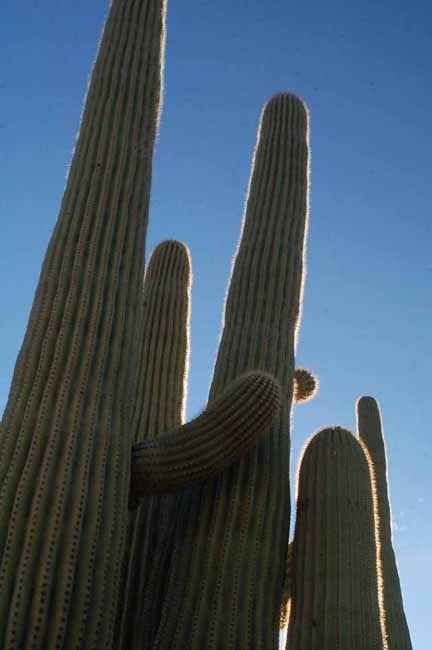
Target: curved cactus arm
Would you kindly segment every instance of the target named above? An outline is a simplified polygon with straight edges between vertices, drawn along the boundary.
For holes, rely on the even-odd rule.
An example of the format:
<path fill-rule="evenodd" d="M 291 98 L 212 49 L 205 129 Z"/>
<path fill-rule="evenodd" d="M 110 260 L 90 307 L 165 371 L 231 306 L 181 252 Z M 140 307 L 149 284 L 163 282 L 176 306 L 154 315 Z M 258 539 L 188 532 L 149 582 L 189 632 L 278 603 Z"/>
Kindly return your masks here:
<path fill-rule="evenodd" d="M 363 396 L 357 401 L 357 426 L 360 439 L 369 451 L 375 477 L 379 524 L 379 536 L 384 610 L 385 612 L 388 643 L 389 650 L 413 650 L 408 626 L 404 610 L 402 594 L 395 555 L 392 542 L 391 519 L 391 511 L 388 488 L 386 451 L 380 412 L 378 403 L 373 397 Z"/>
<path fill-rule="evenodd" d="M 323 650 L 345 649 L 356 650 L 387 650 L 378 587 L 378 553 L 376 541 L 376 516 L 369 462 L 367 456 L 357 438 L 347 431 L 337 427 L 322 430 L 313 437 L 305 449 L 298 474 L 296 528 L 293 542 L 291 607 L 287 641 L 288 650 L 309 650 L 314 647 Z"/>
<path fill-rule="evenodd" d="M 191 263 L 189 251 L 185 245 L 177 241 L 169 240 L 159 244 L 152 253 L 145 273 L 143 293 L 144 315 L 141 348 L 138 363 L 137 398 L 132 421 L 135 442 L 157 437 L 161 433 L 181 426 L 184 420 L 184 410 L 188 364 L 191 274 Z M 151 647 L 151 643 L 159 618 L 169 554 L 172 547 L 173 533 L 178 511 L 178 494 L 161 496 L 138 501 L 130 516 L 125 551 L 120 603 L 116 631 L 115 645 L 116 649 Z"/>
<path fill-rule="evenodd" d="M 316 395 L 318 391 L 319 385 L 318 379 L 309 371 L 302 368 L 295 369 L 294 378 L 294 401 L 296 404 L 312 400 Z"/>
<path fill-rule="evenodd" d="M 158 650 L 182 650 L 187 647 L 204 647 L 208 650 L 256 647 L 269 648 L 278 643 L 280 610 L 290 517 L 289 461 L 290 451 L 290 421 L 293 387 L 295 339 L 300 319 L 308 197 L 308 115 L 304 103 L 292 94 L 282 93 L 275 96 L 266 104 L 261 118 L 240 243 L 234 263 L 225 307 L 224 324 L 209 401 L 219 396 L 230 383 L 246 371 L 257 369 L 271 373 L 281 384 L 281 409 L 271 426 L 271 431 L 249 455 L 214 481 L 209 481 L 184 496 L 178 524 L 167 595 L 156 643 Z"/>
<path fill-rule="evenodd" d="M 133 496 L 140 496 L 164 493 L 181 489 L 215 476 L 244 456 L 268 430 L 279 409 L 281 397 L 279 384 L 269 375 L 261 372 L 251 372 L 237 381 L 218 399 L 211 403 L 200 416 L 176 430 L 154 439 L 150 439 L 134 446 L 132 456 L 131 483 Z"/>

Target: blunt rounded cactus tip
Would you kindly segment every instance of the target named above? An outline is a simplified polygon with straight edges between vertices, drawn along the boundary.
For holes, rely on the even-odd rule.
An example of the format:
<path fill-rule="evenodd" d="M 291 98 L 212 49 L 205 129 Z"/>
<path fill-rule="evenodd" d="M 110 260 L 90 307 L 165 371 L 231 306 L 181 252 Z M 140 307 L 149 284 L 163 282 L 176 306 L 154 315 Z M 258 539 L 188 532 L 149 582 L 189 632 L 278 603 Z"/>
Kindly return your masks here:
<path fill-rule="evenodd" d="M 319 387 L 319 380 L 311 372 L 303 368 L 299 368 L 295 370 L 294 379 L 294 402 L 297 403 L 306 402 L 312 400 L 317 394 Z"/>

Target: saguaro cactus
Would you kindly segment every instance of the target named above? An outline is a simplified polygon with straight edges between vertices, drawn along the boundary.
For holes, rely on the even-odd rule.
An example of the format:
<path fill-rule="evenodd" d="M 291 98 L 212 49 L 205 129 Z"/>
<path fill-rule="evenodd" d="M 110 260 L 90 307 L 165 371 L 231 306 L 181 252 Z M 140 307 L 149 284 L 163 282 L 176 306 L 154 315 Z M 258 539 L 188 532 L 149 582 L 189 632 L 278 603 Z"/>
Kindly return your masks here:
<path fill-rule="evenodd" d="M 288 631 L 287 648 L 294 650 L 383 650 L 387 650 L 385 626 L 379 601 L 377 563 L 376 526 L 370 469 L 363 448 L 350 432 L 337 428 L 323 430 L 313 437 L 305 449 L 298 476 L 296 525 L 292 551 L 291 572 L 291 607 Z"/>
<path fill-rule="evenodd" d="M 394 550 L 393 550 L 391 526 L 391 514 L 387 481 L 387 466 L 385 444 L 382 428 L 379 406 L 374 398 L 366 396 L 360 398 L 357 404 L 357 420 L 358 432 L 361 440 L 368 450 L 371 458 L 375 476 L 379 522 L 379 542 L 381 555 L 382 577 L 383 600 L 386 622 L 388 645 L 389 650 L 412 650 L 411 640 L 403 606 L 402 595 Z"/>
<path fill-rule="evenodd" d="M 280 604 L 291 593 L 289 650 L 387 650 L 386 617 L 390 650 L 411 650 L 391 543 L 384 446 L 376 405 L 367 398 L 359 401 L 360 442 L 341 428 L 320 432 L 307 447 L 301 464 L 296 532 L 289 554 L 290 574 L 286 581 L 290 510 L 289 470 L 291 405 L 313 396 L 317 381 L 305 370 L 295 371 L 295 346 L 300 320 L 308 210 L 308 115 L 304 103 L 289 92 L 276 95 L 266 105 L 262 114 L 241 238 L 227 297 L 223 332 L 207 409 L 189 424 L 183 421 L 185 371 L 187 363 L 190 261 L 184 245 L 167 241 L 155 250 L 143 283 L 144 255 L 153 148 L 159 112 L 165 12 L 165 0 L 112 0 L 92 77 L 60 215 L 47 252 L 0 432 L 0 647 L 6 649 L 159 650 L 277 648 Z M 380 559 L 383 564 L 384 598 L 380 600 Z M 377 502 L 382 522 L 377 528 Z"/>
<path fill-rule="evenodd" d="M 19 648 L 110 648 L 119 600 L 119 588 L 130 494 L 131 454 L 135 424 L 134 412 L 143 323 L 142 281 L 152 154 L 159 109 L 165 3 L 161 0 L 113 0 L 91 79 L 79 135 L 58 220 L 43 265 L 26 335 L 16 366 L 10 395 L 1 425 L 0 450 L 0 647 L 12 650 Z M 151 479 L 152 489 L 172 488 L 213 474 L 243 454 L 262 435 L 278 407 L 279 387 L 269 376 L 255 373 L 242 381 L 205 414 L 198 423 L 205 430 L 201 437 L 193 425 L 188 426 L 203 451 L 189 473 L 178 468 L 178 444 L 182 444 L 182 432 L 170 434 L 163 441 L 136 449 L 131 459 L 136 488 L 149 492 L 149 482 L 141 470 L 159 464 Z M 239 419 L 228 421 L 225 409 L 252 399 L 263 408 L 243 410 Z M 232 424 L 240 444 L 224 448 Z"/>
<path fill-rule="evenodd" d="M 167 593 L 155 648 L 173 649 L 203 647 L 207 649 L 226 648 L 278 647 L 279 618 L 289 526 L 290 505 L 289 488 L 290 412 L 293 395 L 295 334 L 299 324 L 303 273 L 303 255 L 307 216 L 308 167 L 308 118 L 304 104 L 292 94 L 279 94 L 267 104 L 262 115 L 241 240 L 233 270 L 225 311 L 225 323 L 209 399 L 214 401 L 232 380 L 253 367 L 268 371 L 277 377 L 282 387 L 282 409 L 272 426 L 271 433 L 240 463 L 213 481 L 209 481 L 184 495 L 177 528 Z"/>
<path fill-rule="evenodd" d="M 107 20 L 92 77 L 60 215 L 45 258 L 27 332 L 14 374 L 11 393 L 2 424 L 1 442 L 0 551 L 0 644 L 1 648 L 110 647 L 117 604 L 121 560 L 125 538 L 129 492 L 131 438 L 128 429 L 132 412 L 135 377 L 133 361 L 138 353 L 145 232 L 151 175 L 151 157 L 159 108 L 163 17 L 161 0 L 114 0 Z"/>

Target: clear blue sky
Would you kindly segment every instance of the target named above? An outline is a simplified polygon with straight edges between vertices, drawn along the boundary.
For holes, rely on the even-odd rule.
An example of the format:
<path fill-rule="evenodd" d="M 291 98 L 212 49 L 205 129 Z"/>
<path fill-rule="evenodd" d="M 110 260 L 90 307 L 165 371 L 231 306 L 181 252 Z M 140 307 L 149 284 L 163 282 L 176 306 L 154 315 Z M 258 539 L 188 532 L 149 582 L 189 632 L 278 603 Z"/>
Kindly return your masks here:
<path fill-rule="evenodd" d="M 353 429 L 355 400 L 363 393 L 374 395 L 381 403 L 387 440 L 396 549 L 414 650 L 429 650 L 432 594 L 432 484 L 430 415 L 432 238 L 431 233 L 431 115 L 432 5 L 426 1 L 391 0 L 354 2 L 310 0 L 296 4 L 282 0 L 186 0 L 170 1 L 168 12 L 165 101 L 155 164 L 148 249 L 164 237 L 182 239 L 191 248 L 194 272 L 191 363 L 188 414 L 193 415 L 204 405 L 220 332 L 221 312 L 232 258 L 237 242 L 261 104 L 277 90 L 293 90 L 307 100 L 311 114 L 312 178 L 308 266 L 298 363 L 314 369 L 322 382 L 318 398 L 295 412 L 292 470 L 294 474 L 300 449 L 308 436 L 322 425 L 337 424 Z M 0 30 L 0 216 L 1 234 L 0 275 L 3 308 L 0 315 L 0 412 L 4 407 L 15 359 L 21 343 L 43 255 L 58 212 L 82 108 L 82 102 L 108 0 L 27 0 L 3 0 Z"/>

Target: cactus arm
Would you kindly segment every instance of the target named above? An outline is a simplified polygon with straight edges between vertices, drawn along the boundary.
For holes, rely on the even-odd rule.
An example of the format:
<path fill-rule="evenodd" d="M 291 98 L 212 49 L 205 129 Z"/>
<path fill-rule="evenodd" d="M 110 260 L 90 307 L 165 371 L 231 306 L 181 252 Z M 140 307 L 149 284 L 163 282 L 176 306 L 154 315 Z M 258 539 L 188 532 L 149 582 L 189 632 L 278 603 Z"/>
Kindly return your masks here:
<path fill-rule="evenodd" d="M 150 186 L 152 151 L 159 111 L 164 12 L 163 0 L 113 0 L 90 82 L 81 127 L 57 224 L 49 245 L 1 427 L 0 480 L 0 646 L 3 650 L 82 647 L 111 648 L 126 527 L 130 471 L 131 434 L 129 424 L 135 389 L 133 380 L 142 307 L 140 303 L 144 246 Z"/>
<path fill-rule="evenodd" d="M 294 378 L 294 401 L 296 404 L 306 402 L 312 400 L 316 395 L 318 391 L 319 383 L 316 377 L 309 371 L 302 368 L 295 369 Z"/>
<path fill-rule="evenodd" d="M 379 405 L 373 397 L 363 396 L 357 401 L 357 425 L 359 436 L 369 452 L 372 462 L 376 483 L 379 519 L 379 535 L 381 559 L 383 597 L 389 650 L 412 650 L 412 644 L 404 610 L 402 594 L 392 539 L 391 524 L 391 513 L 387 475 L 387 467 L 385 443 L 382 427 Z"/>
<path fill-rule="evenodd" d="M 314 436 L 305 449 L 298 474 L 296 528 L 293 542 L 291 611 L 288 629 L 287 646 L 290 650 L 309 650 L 314 647 L 323 650 L 364 650 L 386 650 L 380 614 L 377 569 L 377 551 L 375 531 L 375 514 L 370 471 L 367 458 L 357 439 L 349 432 L 339 428 L 324 429 Z"/>
<path fill-rule="evenodd" d="M 247 370 L 263 370 L 275 376 L 282 388 L 281 410 L 271 426 L 271 431 L 248 457 L 226 471 L 216 481 L 208 481 L 183 497 L 166 599 L 155 647 L 159 650 L 179 650 L 188 647 L 224 648 L 230 650 L 241 647 L 274 648 L 278 644 L 280 608 L 289 531 L 290 504 L 289 485 L 289 433 L 294 371 L 294 346 L 300 316 L 303 275 L 303 260 L 307 213 L 308 167 L 308 117 L 304 104 L 292 94 L 274 96 L 266 106 L 261 120 L 240 244 L 234 265 L 225 310 L 225 322 L 210 395 L 210 402 L 222 393 L 229 384 Z"/>
<path fill-rule="evenodd" d="M 158 494 L 181 489 L 215 476 L 238 460 L 254 447 L 258 439 L 267 432 L 280 407 L 280 389 L 277 382 L 270 376 L 261 372 L 251 372 L 230 386 L 220 398 L 211 402 L 205 411 L 195 419 L 174 431 L 138 444 L 133 447 L 131 476 L 132 494 L 138 496 Z"/>
<path fill-rule="evenodd" d="M 132 426 L 135 442 L 155 438 L 163 432 L 180 427 L 184 420 L 184 409 L 188 362 L 191 276 L 191 259 L 186 246 L 176 241 L 165 241 L 157 246 L 151 255 L 145 274 L 142 300 L 145 307 L 138 364 L 137 398 L 132 419 Z M 164 575 L 170 550 L 172 546 L 173 532 L 178 511 L 178 495 L 171 494 L 166 496 L 134 500 L 134 509 L 130 514 L 124 560 L 122 584 L 120 590 L 122 595 L 117 620 L 115 644 L 116 649 L 151 647 L 151 641 L 159 616 L 164 585 Z"/>

